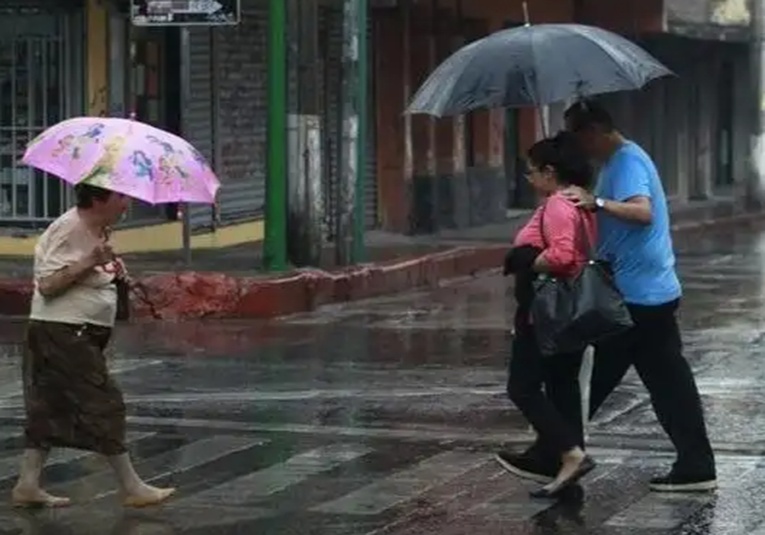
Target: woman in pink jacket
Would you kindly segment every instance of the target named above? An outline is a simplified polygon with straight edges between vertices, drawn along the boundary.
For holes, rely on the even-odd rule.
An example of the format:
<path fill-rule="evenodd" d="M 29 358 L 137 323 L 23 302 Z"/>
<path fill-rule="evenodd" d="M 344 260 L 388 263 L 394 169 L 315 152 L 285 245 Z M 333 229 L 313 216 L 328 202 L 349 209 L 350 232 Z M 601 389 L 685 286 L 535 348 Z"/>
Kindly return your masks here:
<path fill-rule="evenodd" d="M 595 244 L 596 226 L 594 215 L 579 209 L 559 192 L 572 185 L 590 187 L 593 171 L 586 157 L 571 134 L 564 132 L 554 137 L 540 141 L 529 150 L 527 178 L 542 201 L 528 223 L 517 235 L 506 262 L 506 272 L 516 276 L 515 293 L 517 304 L 511 362 L 509 368 L 508 393 L 511 400 L 524 414 L 538 434 L 538 442 L 522 456 L 500 451 L 496 459 L 509 471 L 521 477 L 550 483 L 532 495 L 539 497 L 553 497 L 572 485 L 594 468 L 595 464 L 584 452 L 578 373 L 582 362 L 582 352 L 545 356 L 540 353 L 529 312 L 534 293 L 533 282 L 540 274 L 562 277 L 575 277 L 587 261 L 589 244 Z M 545 473 L 540 467 L 551 466 L 559 466 L 557 473 Z M 542 391 L 543 384 L 547 387 L 547 397 Z"/>

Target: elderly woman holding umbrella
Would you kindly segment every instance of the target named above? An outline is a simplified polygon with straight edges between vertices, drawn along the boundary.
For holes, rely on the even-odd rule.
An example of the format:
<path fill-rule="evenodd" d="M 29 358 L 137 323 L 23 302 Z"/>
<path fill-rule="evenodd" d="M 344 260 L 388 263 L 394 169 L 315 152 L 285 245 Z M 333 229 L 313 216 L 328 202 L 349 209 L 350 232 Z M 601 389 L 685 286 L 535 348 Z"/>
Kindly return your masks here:
<path fill-rule="evenodd" d="M 53 128 L 31 144 L 24 159 L 27 164 L 56 174 L 75 183 L 76 205 L 55 220 L 41 236 L 35 249 L 34 271 L 35 283 L 23 362 L 23 378 L 26 414 L 26 444 L 18 481 L 12 492 L 12 503 L 17 506 L 63 507 L 70 504 L 69 498 L 53 496 L 43 490 L 40 480 L 45 461 L 51 448 L 75 448 L 94 452 L 105 456 L 117 476 L 127 506 L 139 507 L 160 504 L 174 493 L 174 489 L 154 487 L 143 481 L 135 471 L 125 445 L 126 409 L 121 391 L 109 373 L 104 353 L 112 332 L 117 312 L 118 284 L 127 277 L 124 264 L 115 254 L 109 241 L 109 229 L 120 220 L 128 207 L 129 195 L 153 201 L 140 193 L 152 191 L 163 196 L 161 189 L 132 186 L 131 156 L 141 152 L 143 163 L 158 161 L 144 145 L 140 151 L 130 146 L 132 140 L 146 138 L 148 125 L 126 121 L 83 118 L 69 121 Z M 178 169 L 187 177 L 198 175 L 209 179 L 212 174 L 195 151 L 180 139 L 152 128 L 148 133 L 156 140 L 171 138 L 160 149 L 165 156 L 170 152 Z M 212 199 L 217 188 L 217 179 L 206 181 Z M 173 186 L 176 196 L 183 191 L 199 191 L 192 186 L 184 188 Z M 122 135 L 110 136 L 110 128 L 120 130 Z M 122 154 L 126 154 L 127 168 L 123 167 Z M 189 162 L 182 159 L 185 153 L 190 156 Z"/>
<path fill-rule="evenodd" d="M 27 421 L 25 433 L 27 444 L 22 460 L 20 477 L 13 491 L 13 503 L 18 506 L 66 506 L 70 500 L 49 495 L 40 487 L 40 474 L 50 448 L 61 447 L 84 449 L 104 455 L 116 473 L 125 496 L 125 503 L 131 505 L 148 505 L 161 502 L 173 493 L 173 489 L 155 488 L 143 482 L 134 470 L 125 446 L 125 427 L 126 411 L 121 392 L 109 374 L 104 354 L 115 321 L 117 302 L 115 279 L 125 275 L 123 263 L 115 256 L 107 239 L 107 229 L 121 218 L 128 205 L 128 197 L 95 186 L 82 185 L 75 187 L 77 204 L 58 219 L 43 233 L 35 249 L 35 288 L 27 334 L 23 376 Z"/>

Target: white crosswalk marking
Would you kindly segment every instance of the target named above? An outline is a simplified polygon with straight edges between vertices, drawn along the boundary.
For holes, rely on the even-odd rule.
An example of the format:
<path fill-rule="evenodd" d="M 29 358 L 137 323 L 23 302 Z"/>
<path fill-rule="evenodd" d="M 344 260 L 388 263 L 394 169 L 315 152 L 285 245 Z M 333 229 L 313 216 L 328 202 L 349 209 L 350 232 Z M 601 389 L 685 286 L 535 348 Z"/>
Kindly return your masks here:
<path fill-rule="evenodd" d="M 54 449 L 51 453 L 49 460 L 46 464 L 46 468 L 63 465 L 86 458 L 95 456 L 95 454 L 87 451 L 71 449 Z M 18 472 L 21 451 L 18 455 L 14 455 L 0 459 L 0 481 L 4 481 L 16 477 Z M 153 436 L 157 433 L 147 433 L 135 432 L 127 434 L 127 441 L 128 445 Z"/>
<path fill-rule="evenodd" d="M 467 514 L 502 522 L 516 522 L 522 519 L 529 519 L 551 507 L 552 503 L 527 499 L 528 500 L 506 503 L 499 503 L 495 501 L 482 503 L 470 509 Z"/>
<path fill-rule="evenodd" d="M 504 387 L 448 387 L 435 386 L 403 389 L 375 389 L 371 388 L 361 389 L 328 389 L 294 390 L 271 392 L 260 392 L 251 390 L 207 393 L 159 394 L 130 397 L 129 402 L 180 404 L 184 404 L 191 401 L 212 403 L 233 401 L 246 402 L 275 401 L 290 401 L 301 400 L 358 398 L 377 399 L 394 399 L 427 397 L 441 395 L 458 395 L 495 396 L 505 393 Z"/>
<path fill-rule="evenodd" d="M 294 528 L 302 516 L 312 513 L 317 522 L 336 522 L 336 515 L 350 516 L 359 533 L 418 533 L 424 502 L 435 515 L 430 526 L 452 535 L 468 524 L 485 533 L 499 533 L 496 526 L 506 526 L 509 534 L 516 526 L 553 513 L 554 502 L 532 500 L 527 493 L 530 486 L 496 468 L 496 474 L 487 468 L 494 463 L 487 452 L 444 451 L 400 469 L 365 474 L 364 484 L 355 476 L 344 475 L 327 487 L 313 481 L 348 463 L 374 453 L 374 445 L 353 442 L 307 447 L 282 460 L 247 473 L 248 467 L 239 465 L 231 479 L 205 484 L 203 470 L 193 473 L 202 477 L 189 486 L 180 485 L 178 497 L 163 506 L 162 519 L 177 530 L 219 529 L 236 525 L 258 533 L 260 522 Z M 647 494 L 641 477 L 631 478 L 643 498 L 631 503 L 634 498 L 594 504 L 605 523 L 603 528 L 619 531 L 636 528 L 666 532 L 682 527 L 715 497 L 708 495 L 673 495 Z M 151 481 L 188 472 L 237 453 L 239 459 L 258 458 L 259 450 L 242 453 L 270 441 L 262 437 L 219 435 L 201 439 L 136 462 L 137 472 Z M 55 513 L 57 522 L 87 527 L 87 522 L 112 522 L 120 506 L 118 500 L 100 500 L 115 493 L 117 484 L 110 470 L 101 459 L 88 475 L 53 486 L 51 490 L 87 502 L 83 507 Z M 601 468 L 584 483 L 589 494 L 598 495 L 611 491 L 620 478 L 612 472 L 615 467 L 635 474 L 664 465 L 674 457 L 671 453 L 593 448 Z M 720 492 L 727 496 L 740 487 L 734 483 L 757 469 L 758 456 L 720 455 L 717 468 L 723 483 Z M 78 470 L 68 474 L 74 478 L 89 467 L 81 459 L 98 457 L 85 452 L 62 450 L 49 464 L 58 466 L 76 462 Z M 721 532 L 742 534 L 746 525 L 724 515 L 711 520 Z M 0 507 L 0 531 L 15 529 L 15 517 Z M 0 459 L 0 469 L 16 471 L 17 453 Z M 131 433 L 130 440 L 156 441 L 156 433 Z M 291 499 L 299 494 L 298 485 L 310 486 L 310 498 L 304 501 Z M 393 456 L 403 462 L 409 449 Z M 363 463 L 356 463 L 352 471 L 363 470 Z M 283 491 L 288 491 L 291 502 L 286 504 Z M 765 535 L 765 525 L 753 533 Z"/>
<path fill-rule="evenodd" d="M 13 401 L 4 399 L 21 396 L 22 390 L 21 364 L 19 359 L 14 359 L 0 367 L 0 376 L 3 380 L 0 384 L 0 401 L 6 401 L 0 406 L 5 407 L 18 406 L 21 401 Z M 151 359 L 120 359 L 111 364 L 110 369 L 111 374 L 118 375 L 149 367 L 156 366 L 163 363 L 163 360 Z"/>
<path fill-rule="evenodd" d="M 0 430 L 0 441 L 4 441 L 10 439 L 14 439 L 21 436 L 22 433 L 21 430 Z"/>
<path fill-rule="evenodd" d="M 480 433 L 456 429 L 446 426 L 422 424 L 411 428 L 351 426 L 315 425 L 294 423 L 266 423 L 231 421 L 204 419 L 143 416 L 128 416 L 128 424 L 163 427 L 168 426 L 192 429 L 216 430 L 222 432 L 242 432 L 291 433 L 318 436 L 318 435 L 333 436 L 418 440 L 452 441 L 457 440 L 491 444 L 525 444 L 534 439 L 534 434 L 517 432 L 509 435 L 503 431 L 489 431 Z"/>
<path fill-rule="evenodd" d="M 329 471 L 347 462 L 364 456 L 374 450 L 361 446 L 333 445 L 319 448 L 295 455 L 284 461 L 198 493 L 170 502 L 166 507 L 166 514 L 170 515 L 175 526 L 182 529 L 204 526 L 230 524 L 243 521 L 250 521 L 272 515 L 270 508 L 256 506 L 264 499 L 319 474 Z M 210 507 L 214 507 L 219 515 L 210 516 Z"/>
<path fill-rule="evenodd" d="M 753 278 L 752 274 L 730 272 L 726 273 L 708 272 L 694 271 L 686 274 L 685 273 L 683 278 L 687 278 L 696 282 L 725 283 L 747 281 L 752 280 Z"/>
<path fill-rule="evenodd" d="M 627 508 L 613 516 L 604 524 L 613 527 L 633 528 L 639 526 L 644 529 L 662 529 L 666 530 L 673 529 L 679 526 L 691 515 L 713 499 L 710 495 L 693 496 L 689 495 L 649 494 Z"/>
<path fill-rule="evenodd" d="M 718 457 L 717 460 L 717 474 L 718 488 L 724 490 L 734 490 L 741 487 L 741 480 L 751 475 L 757 468 L 759 464 L 759 459 L 749 459 L 738 461 L 725 462 Z"/>
<path fill-rule="evenodd" d="M 206 438 L 147 459 L 143 459 L 135 463 L 136 471 L 149 482 L 155 481 L 161 478 L 181 473 L 240 451 L 248 449 L 266 442 L 262 439 L 254 437 L 247 437 L 227 436 L 223 435 Z M 76 497 L 83 496 L 92 499 L 94 494 L 98 499 L 116 493 L 114 475 L 108 467 L 103 467 L 99 471 L 76 480 L 57 485 L 51 491 Z"/>
<path fill-rule="evenodd" d="M 358 446 L 333 445 L 316 449 L 293 456 L 285 461 L 255 472 L 173 503 L 173 506 L 200 504 L 220 504 L 230 506 L 239 506 L 251 504 L 259 499 L 269 496 L 306 480 L 311 477 L 331 470 L 347 462 L 361 457 L 371 452 L 370 448 Z"/>
<path fill-rule="evenodd" d="M 707 283 L 691 281 L 683 281 L 682 286 L 685 291 L 707 291 L 716 290 L 720 287 L 719 284 Z"/>
<path fill-rule="evenodd" d="M 177 502 L 172 501 L 163 507 L 162 516 L 171 522 L 174 529 L 173 533 L 184 533 L 188 530 L 196 530 L 213 527 L 220 529 L 221 527 L 259 520 L 274 515 L 273 511 L 267 508 L 249 507 L 231 507 L 217 504 L 212 506 L 197 504 L 180 508 L 176 506 Z M 254 529 L 251 533 L 258 533 Z M 215 531 L 210 533 L 219 533 Z"/>
<path fill-rule="evenodd" d="M 322 504 L 312 509 L 319 512 L 355 515 L 377 515 L 396 505 L 407 501 L 434 486 L 442 484 L 483 464 L 490 461 L 486 454 L 454 451 L 439 454 L 424 461 L 409 469 L 401 471 L 328 503 Z"/>

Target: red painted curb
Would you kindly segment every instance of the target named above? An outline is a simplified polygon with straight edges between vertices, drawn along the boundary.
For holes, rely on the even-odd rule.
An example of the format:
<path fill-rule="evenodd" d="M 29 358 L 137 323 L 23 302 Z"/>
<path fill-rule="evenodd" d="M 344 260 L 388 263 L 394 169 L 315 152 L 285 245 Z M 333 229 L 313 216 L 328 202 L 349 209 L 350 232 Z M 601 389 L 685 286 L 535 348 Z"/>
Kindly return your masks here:
<path fill-rule="evenodd" d="M 476 274 L 480 271 L 501 266 L 507 247 L 502 244 L 482 247 L 459 248 L 402 261 L 353 267 L 340 271 L 303 270 L 276 277 L 234 277 L 222 273 L 200 272 L 167 273 L 145 277 L 139 280 L 133 302 L 133 317 L 137 319 L 176 320 L 210 318 L 242 319 L 251 318 L 268 318 L 308 311 L 325 304 L 355 300 L 399 292 L 415 288 L 436 286 L 441 280 Z M 22 315 L 28 313 L 32 287 L 31 282 L 16 280 L 0 280 L 0 315 Z"/>
<path fill-rule="evenodd" d="M 5 280 L 0 280 L 0 314 L 12 316 L 26 315 L 29 313 L 29 309 L 33 288 L 32 282 L 28 280 L 10 279 Z"/>
<path fill-rule="evenodd" d="M 212 318 L 240 319 L 255 318 L 269 318 L 313 310 L 322 305 L 367 298 L 419 288 L 434 287 L 442 281 L 501 267 L 508 246 L 504 244 L 473 247 L 462 247 L 401 261 L 357 266 L 340 271 L 302 270 L 276 277 L 235 277 L 215 272 L 193 272 L 167 273 L 141 278 L 133 302 L 133 317 L 137 319 L 174 320 Z M 28 280 L 9 279 L 0 281 L 0 315 L 27 315 L 33 286 Z M 765 219 L 765 212 L 739 214 L 717 219 L 698 220 L 673 226 L 674 233 L 682 233 L 700 229 L 754 223 Z"/>

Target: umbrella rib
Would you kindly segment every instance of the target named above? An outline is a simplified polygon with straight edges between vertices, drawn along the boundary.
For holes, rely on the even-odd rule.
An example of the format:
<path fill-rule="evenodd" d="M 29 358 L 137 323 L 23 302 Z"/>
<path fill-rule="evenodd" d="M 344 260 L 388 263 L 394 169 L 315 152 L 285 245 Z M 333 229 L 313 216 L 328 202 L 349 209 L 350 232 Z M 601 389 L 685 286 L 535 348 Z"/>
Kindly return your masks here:
<path fill-rule="evenodd" d="M 534 84 L 534 93 L 535 97 L 534 99 L 535 107 L 539 108 L 540 104 L 536 101 L 541 95 L 540 83 L 539 76 L 534 68 L 534 74 L 533 78 Z M 535 44 L 536 33 L 531 31 L 531 38 L 529 39 L 531 56 L 532 58 L 532 65 L 537 66 L 537 56 Z M 547 130 L 546 129 L 543 123 L 543 130 Z M 531 26 L 527 26 L 526 28 L 531 28 Z"/>
<path fill-rule="evenodd" d="M 454 62 L 450 62 L 454 67 L 454 63 L 458 62 L 460 67 L 465 63 L 469 67 L 460 69 L 458 74 L 450 80 L 451 84 L 451 88 L 459 87 L 461 81 L 467 74 L 471 65 L 475 60 L 473 50 L 480 48 L 480 45 L 488 41 L 499 38 L 500 34 L 492 34 L 467 45 L 462 49 L 454 54 Z M 483 107 L 481 103 L 474 103 L 466 108 L 464 113 Z M 449 92 L 445 91 L 443 87 L 440 87 L 439 95 L 448 96 Z M 462 50 L 465 54 L 457 56 Z M 474 80 L 474 85 L 478 85 Z M 447 96 L 446 100 L 449 100 Z"/>
<path fill-rule="evenodd" d="M 456 63 L 466 61 L 463 57 L 468 55 L 469 50 L 463 48 L 455 53 L 444 61 L 441 65 L 434 70 L 425 82 L 414 95 L 408 109 L 416 112 L 419 109 L 437 108 L 439 110 L 437 116 L 444 112 L 444 96 L 448 96 L 450 92 L 462 75 L 464 71 L 449 80 L 451 87 L 447 88 L 443 87 L 442 73 L 454 69 Z M 433 87 L 437 81 L 439 85 L 435 88 Z M 448 103 L 448 98 L 445 99 Z"/>

